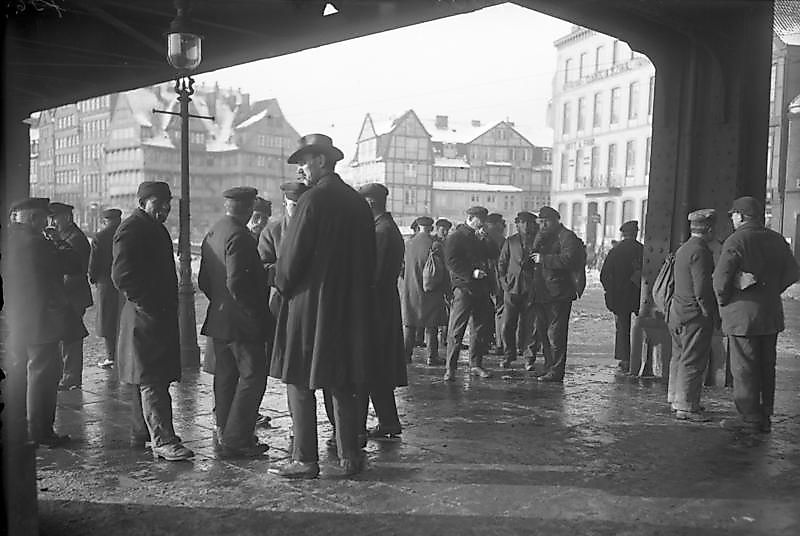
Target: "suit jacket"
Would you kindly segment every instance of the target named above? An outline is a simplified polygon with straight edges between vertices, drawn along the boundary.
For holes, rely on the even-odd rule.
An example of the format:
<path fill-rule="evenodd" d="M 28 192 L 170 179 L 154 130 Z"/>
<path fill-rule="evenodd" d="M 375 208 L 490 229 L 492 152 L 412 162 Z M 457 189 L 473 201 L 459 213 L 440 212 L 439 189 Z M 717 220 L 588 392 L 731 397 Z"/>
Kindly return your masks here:
<path fill-rule="evenodd" d="M 321 178 L 317 184 L 301 196 L 281 242 L 275 273 L 275 284 L 283 297 L 277 325 L 270 375 L 290 384 L 300 385 L 313 389 L 325 387 L 351 389 L 366 382 L 366 366 L 375 351 L 374 330 L 375 227 L 371 212 L 365 200 L 336 174 L 330 173 Z"/>
<path fill-rule="evenodd" d="M 534 287 L 533 279 L 534 275 L 534 264 L 529 260 L 529 256 L 532 251 L 535 235 L 530 237 L 524 244 L 520 234 L 516 233 L 510 236 L 504 243 L 499 256 L 498 265 L 499 282 L 506 293 L 516 295 L 533 297 Z"/>
<path fill-rule="evenodd" d="M 629 314 L 633 312 L 638 314 L 640 302 L 640 285 L 635 284 L 634 279 L 641 279 L 641 274 L 643 254 L 643 245 L 633 238 L 626 238 L 613 248 L 609 252 L 603 263 L 600 274 L 600 279 L 605 291 L 606 306 L 610 311 L 621 314 Z"/>
<path fill-rule="evenodd" d="M 213 225 L 204 238 L 201 248 L 201 263 L 198 278 L 198 286 L 205 293 L 209 300 L 206 318 L 201 330 L 202 334 L 218 339 L 230 341 L 265 341 L 268 333 L 268 289 L 265 272 L 258 254 L 256 241 L 245 225 L 231 216 L 224 216 Z"/>
<path fill-rule="evenodd" d="M 535 266 L 534 281 L 534 300 L 539 303 L 573 300 L 577 299 L 577 293 L 571 272 L 584 254 L 582 244 L 575 233 L 559 224 L 558 228 L 548 232 L 540 230 L 534 241 L 534 250 L 541 254 L 541 261 Z"/>
<path fill-rule="evenodd" d="M 698 237 L 690 237 L 677 251 L 675 255 L 674 276 L 675 282 L 674 293 L 670 310 L 669 322 L 672 327 L 688 323 L 701 317 L 716 323 L 718 316 L 718 309 L 712 286 L 713 261 L 712 254 L 705 240 Z"/>
<path fill-rule="evenodd" d="M 767 335 L 783 331 L 785 327 L 783 310 L 780 295 L 789 286 L 800 279 L 800 271 L 788 245 L 781 235 L 756 222 L 746 222 L 725 240 L 718 262 L 713 274 L 713 287 L 719 301 L 723 333 L 734 336 Z M 735 280 L 739 272 L 746 272 L 754 275 L 756 284 L 744 290 L 738 289 Z"/>
<path fill-rule="evenodd" d="M 490 251 L 485 241 L 479 238 L 474 230 L 465 224 L 459 224 L 448 236 L 445 242 L 445 261 L 450 274 L 451 283 L 454 288 L 464 288 L 474 292 L 489 294 L 491 290 L 491 279 L 489 269 Z M 474 279 L 473 272 L 477 269 L 484 270 L 488 276 L 482 279 Z"/>
<path fill-rule="evenodd" d="M 120 225 L 113 239 L 112 281 L 126 298 L 120 315 L 117 360 L 120 382 L 135 384 L 178 381 L 181 376 L 178 319 L 178 285 L 172 240 L 166 228 L 137 207 Z"/>
<path fill-rule="evenodd" d="M 68 298 L 79 314 L 93 304 L 91 290 L 87 276 L 89 268 L 89 261 L 91 250 L 90 244 L 85 234 L 79 229 L 77 225 L 73 222 L 66 230 L 63 234 L 62 239 L 69 244 L 79 257 L 81 264 L 81 269 L 79 273 L 69 274 L 64 276 L 64 283 Z"/>

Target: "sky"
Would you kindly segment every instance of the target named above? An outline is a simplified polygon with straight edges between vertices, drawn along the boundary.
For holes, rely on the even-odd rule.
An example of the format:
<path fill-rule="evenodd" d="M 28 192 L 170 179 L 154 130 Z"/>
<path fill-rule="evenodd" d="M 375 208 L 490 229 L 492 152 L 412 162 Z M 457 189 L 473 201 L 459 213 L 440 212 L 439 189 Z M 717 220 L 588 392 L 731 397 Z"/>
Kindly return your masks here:
<path fill-rule="evenodd" d="M 352 157 L 359 131 L 367 112 L 379 118 L 398 117 L 408 109 L 414 109 L 423 120 L 445 114 L 455 121 L 479 120 L 492 124 L 505 119 L 513 121 L 520 132 L 536 145 L 552 145 L 552 132 L 546 125 L 547 104 L 551 94 L 556 55 L 554 40 L 570 32 L 571 24 L 513 4 L 503 4 L 474 12 L 228 68 L 196 76 L 197 81 L 240 89 L 251 96 L 251 101 L 276 97 L 287 119 L 301 135 L 317 132 L 328 134 L 345 154 L 346 161 Z"/>

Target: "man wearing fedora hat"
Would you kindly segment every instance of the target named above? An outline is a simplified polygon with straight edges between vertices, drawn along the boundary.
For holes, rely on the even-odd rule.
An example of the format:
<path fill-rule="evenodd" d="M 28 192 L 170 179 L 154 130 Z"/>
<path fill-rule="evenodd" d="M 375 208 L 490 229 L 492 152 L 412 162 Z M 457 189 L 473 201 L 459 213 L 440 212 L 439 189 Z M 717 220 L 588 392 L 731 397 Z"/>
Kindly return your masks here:
<path fill-rule="evenodd" d="M 735 230 L 725 241 L 713 275 L 713 285 L 720 307 L 722 330 L 729 342 L 734 388 L 734 401 L 742 422 L 732 425 L 766 433 L 770 432 L 775 393 L 776 346 L 778 333 L 784 330 L 785 326 L 781 295 L 788 287 L 800 279 L 800 269 L 783 237 L 778 233 L 766 228 L 763 223 L 764 210 L 762 204 L 755 198 L 747 196 L 735 199 L 729 212 Z"/>
<path fill-rule="evenodd" d="M 275 284 L 283 299 L 278 317 L 275 341 L 269 374 L 287 384 L 287 396 L 293 423 L 293 445 L 290 463 L 269 469 L 273 473 L 286 478 L 315 478 L 319 473 L 315 389 L 326 389 L 331 393 L 334 410 L 337 447 L 342 474 L 350 475 L 360 472 L 364 466 L 364 454 L 358 445 L 359 423 L 358 392 L 365 385 L 367 364 L 375 352 L 374 323 L 375 232 L 372 214 L 365 200 L 335 173 L 335 163 L 343 158 L 342 152 L 334 146 L 330 138 L 321 134 L 303 136 L 287 163 L 297 164 L 299 174 L 311 188 L 300 197 L 295 214 L 286 228 L 275 267 Z"/>
<path fill-rule="evenodd" d="M 95 327 L 96 334 L 104 340 L 106 352 L 106 358 L 97 363 L 102 368 L 109 368 L 113 366 L 115 361 L 119 319 L 122 297 L 111 281 L 112 249 L 113 237 L 121 221 L 122 210 L 112 208 L 102 211 L 103 228 L 97 232 L 93 241 L 89 262 L 89 280 L 97 288 L 96 319 Z"/>

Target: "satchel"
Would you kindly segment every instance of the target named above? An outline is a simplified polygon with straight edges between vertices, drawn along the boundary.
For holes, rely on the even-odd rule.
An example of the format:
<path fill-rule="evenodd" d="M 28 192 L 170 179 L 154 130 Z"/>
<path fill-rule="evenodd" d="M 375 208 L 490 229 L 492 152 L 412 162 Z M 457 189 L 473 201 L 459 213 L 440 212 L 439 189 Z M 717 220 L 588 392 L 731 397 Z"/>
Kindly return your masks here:
<path fill-rule="evenodd" d="M 444 268 L 438 256 L 431 247 L 422 272 L 423 288 L 424 292 L 430 292 L 438 289 L 441 285 L 444 279 Z"/>

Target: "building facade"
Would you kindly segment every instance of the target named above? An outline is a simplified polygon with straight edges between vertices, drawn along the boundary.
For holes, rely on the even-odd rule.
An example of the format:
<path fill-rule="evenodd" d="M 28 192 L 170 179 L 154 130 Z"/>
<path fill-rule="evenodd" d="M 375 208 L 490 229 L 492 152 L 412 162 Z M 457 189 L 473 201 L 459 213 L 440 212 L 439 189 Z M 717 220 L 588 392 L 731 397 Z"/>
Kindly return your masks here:
<path fill-rule="evenodd" d="M 569 34 L 557 40 L 557 70 L 554 78 L 550 117 L 554 129 L 552 203 L 561 215 L 563 224 L 577 233 L 593 249 L 609 248 L 612 239 L 618 239 L 618 228 L 624 221 L 638 220 L 642 229 L 646 218 L 655 73 L 652 63 L 644 56 L 632 51 L 623 41 L 575 25 Z"/>

